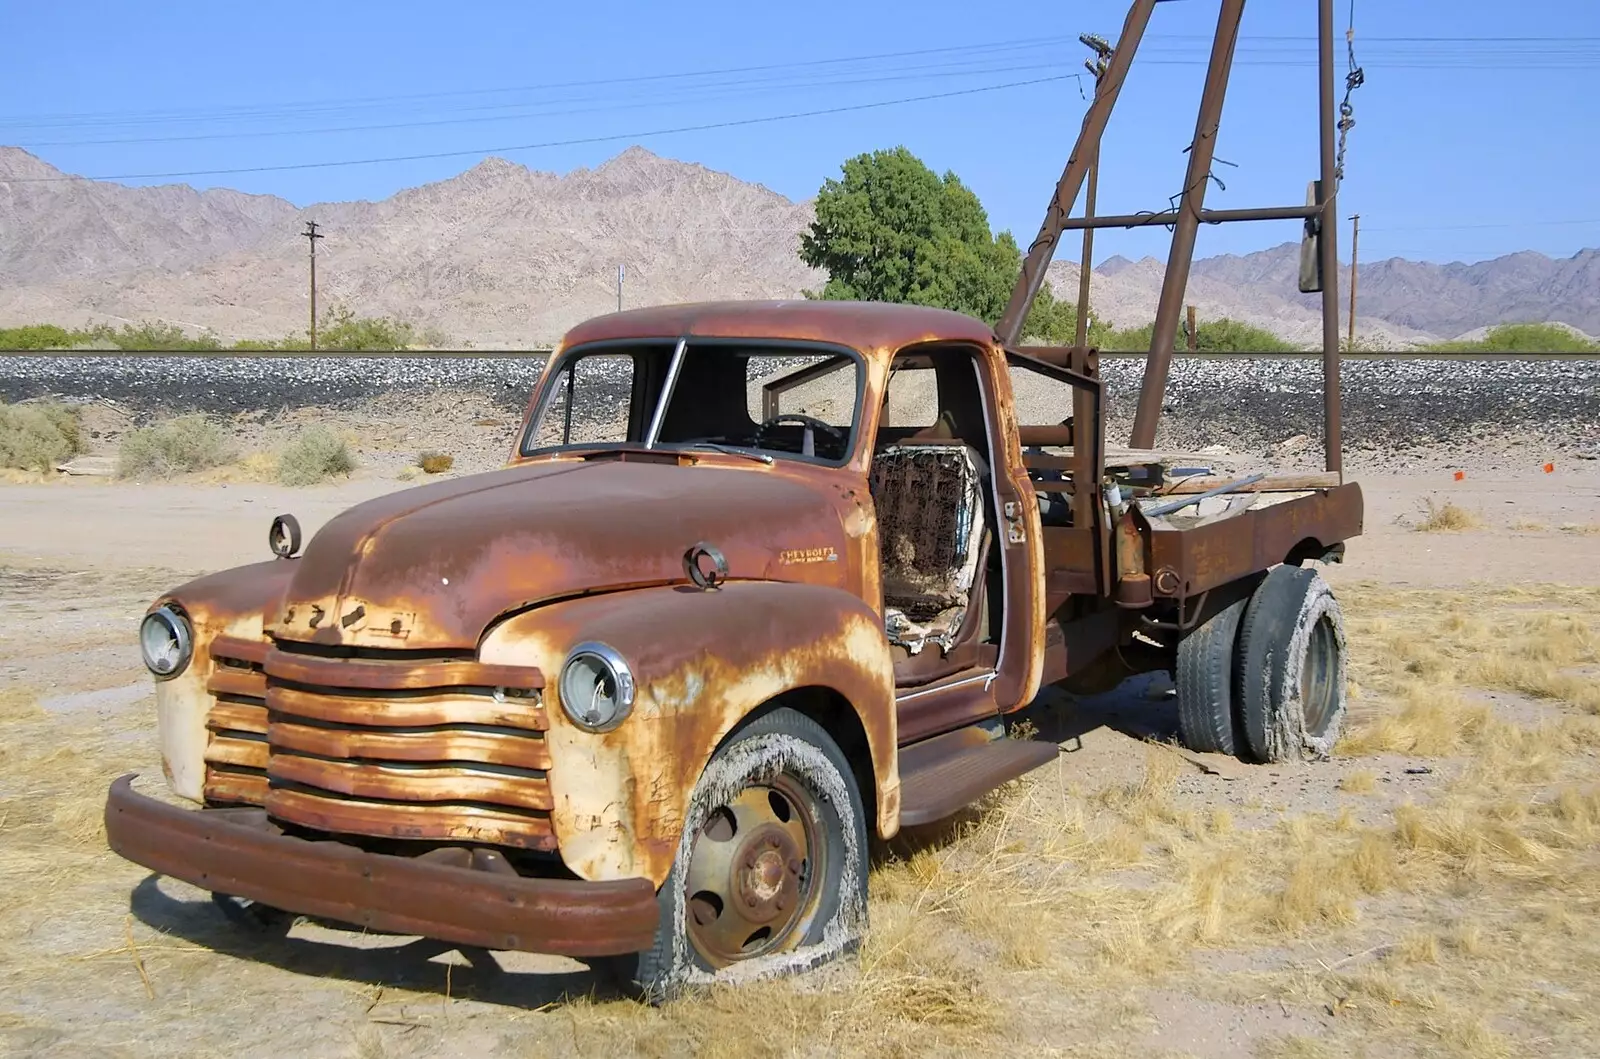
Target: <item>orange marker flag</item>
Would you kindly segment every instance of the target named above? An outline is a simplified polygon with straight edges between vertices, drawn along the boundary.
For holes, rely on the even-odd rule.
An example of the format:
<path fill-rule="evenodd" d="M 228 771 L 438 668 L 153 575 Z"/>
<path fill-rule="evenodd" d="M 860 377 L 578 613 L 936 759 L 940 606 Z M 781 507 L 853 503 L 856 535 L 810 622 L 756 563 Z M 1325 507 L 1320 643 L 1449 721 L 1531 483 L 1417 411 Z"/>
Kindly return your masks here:
<path fill-rule="evenodd" d="M 1459 470 L 1454 473 L 1454 480 L 1459 481 L 1464 480 L 1465 476 L 1465 472 Z"/>
<path fill-rule="evenodd" d="M 1548 474 L 1554 472 L 1555 467 L 1553 462 L 1547 462 L 1543 467 L 1544 472 Z"/>

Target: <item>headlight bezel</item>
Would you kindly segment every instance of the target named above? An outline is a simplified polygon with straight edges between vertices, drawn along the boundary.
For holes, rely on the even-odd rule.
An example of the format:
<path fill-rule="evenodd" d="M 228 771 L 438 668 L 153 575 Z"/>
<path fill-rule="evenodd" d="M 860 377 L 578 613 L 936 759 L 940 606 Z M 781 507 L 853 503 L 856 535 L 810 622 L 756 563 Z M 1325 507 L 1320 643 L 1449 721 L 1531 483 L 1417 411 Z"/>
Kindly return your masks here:
<path fill-rule="evenodd" d="M 558 675 L 557 692 L 564 712 L 574 725 L 587 732 L 601 734 L 615 730 L 630 716 L 636 696 L 636 685 L 632 671 L 621 653 L 609 645 L 598 641 L 586 641 L 575 646 L 569 651 Z M 573 666 L 588 659 L 598 663 L 610 677 L 618 704 L 614 715 L 600 723 L 592 723 L 579 709 L 571 692 L 570 681 L 577 676 Z M 593 679 L 588 677 L 591 690 L 593 686 Z"/>
<path fill-rule="evenodd" d="M 168 680 L 176 678 L 186 671 L 194 656 L 194 637 L 192 625 L 184 611 L 173 602 L 166 602 L 147 613 L 140 623 L 138 636 L 142 659 L 148 671 L 158 680 Z M 178 659 L 170 668 L 163 670 L 154 664 L 147 640 L 147 630 L 158 625 L 164 629 L 168 637 L 177 647 Z"/>

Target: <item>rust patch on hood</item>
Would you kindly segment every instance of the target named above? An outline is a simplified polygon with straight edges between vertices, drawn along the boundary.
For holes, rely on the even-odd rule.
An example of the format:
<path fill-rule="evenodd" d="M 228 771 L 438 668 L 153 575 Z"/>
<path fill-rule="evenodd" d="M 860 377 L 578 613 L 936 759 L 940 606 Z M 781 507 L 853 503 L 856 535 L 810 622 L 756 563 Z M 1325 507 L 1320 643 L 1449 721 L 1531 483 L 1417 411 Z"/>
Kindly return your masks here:
<path fill-rule="evenodd" d="M 544 601 L 618 588 L 684 582 L 683 553 L 698 541 L 711 541 L 727 557 L 729 580 L 766 579 L 852 587 L 857 575 L 844 531 L 844 500 L 833 490 L 807 480 L 815 469 L 737 468 L 628 461 L 614 456 L 579 462 L 552 459 L 391 494 L 354 507 L 328 522 L 304 550 L 272 631 L 281 638 L 326 644 L 433 650 L 470 650 L 496 617 Z M 782 561 L 785 554 L 821 552 L 840 559 L 802 564 Z"/>

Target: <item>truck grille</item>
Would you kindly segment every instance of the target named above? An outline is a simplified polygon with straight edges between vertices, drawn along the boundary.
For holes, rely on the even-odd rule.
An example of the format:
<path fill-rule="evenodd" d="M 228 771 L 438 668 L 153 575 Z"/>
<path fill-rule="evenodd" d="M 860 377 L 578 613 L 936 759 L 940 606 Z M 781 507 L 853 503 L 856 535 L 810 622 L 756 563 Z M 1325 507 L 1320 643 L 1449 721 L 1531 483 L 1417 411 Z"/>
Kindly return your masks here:
<path fill-rule="evenodd" d="M 360 658 L 308 653 L 305 645 L 282 643 L 275 647 L 262 644 L 257 713 L 247 714 L 249 700 L 222 687 L 245 679 L 237 665 L 216 665 L 207 776 L 207 798 L 234 790 L 284 822 L 324 832 L 387 838 L 479 843 L 543 850 L 554 849 L 545 714 L 541 703 L 542 675 L 534 668 L 490 665 L 466 660 L 417 659 L 401 652 L 367 652 Z M 213 657 L 228 657 L 226 644 L 213 648 Z M 240 769 L 255 770 L 241 783 Z"/>
<path fill-rule="evenodd" d="M 266 683 L 263 664 L 270 645 L 264 642 L 218 636 L 209 647 L 213 668 L 206 688 L 213 698 L 207 717 L 208 741 L 204 757 L 206 764 L 204 794 L 208 804 L 227 805 L 232 804 L 263 805 L 267 794 L 268 714 L 265 701 Z"/>

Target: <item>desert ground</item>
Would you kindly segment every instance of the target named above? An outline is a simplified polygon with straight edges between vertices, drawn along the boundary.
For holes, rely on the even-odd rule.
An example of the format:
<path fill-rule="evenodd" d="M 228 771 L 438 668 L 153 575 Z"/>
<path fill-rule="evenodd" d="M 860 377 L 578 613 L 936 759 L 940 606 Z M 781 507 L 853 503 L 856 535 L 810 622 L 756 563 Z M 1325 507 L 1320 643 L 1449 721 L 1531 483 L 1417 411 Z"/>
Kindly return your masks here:
<path fill-rule="evenodd" d="M 809 975 L 644 1007 L 575 960 L 457 951 L 417 939 L 362 936 L 300 922 L 285 935 L 248 932 L 224 919 L 200 891 L 149 874 L 107 852 L 99 816 L 108 781 L 130 770 L 159 785 L 152 692 L 133 634 L 154 595 L 201 572 L 266 558 L 266 526 L 281 510 L 296 513 L 308 534 L 346 505 L 414 482 L 416 450 L 435 446 L 458 454 L 454 475 L 494 465 L 507 450 L 514 418 L 492 408 L 455 407 L 447 422 L 375 415 L 339 421 L 358 441 L 362 469 L 339 484 L 292 490 L 233 471 L 155 484 L 13 476 L 0 490 L 0 1054 L 38 1056 L 1007 1055 L 1217 1057 L 1593 1056 L 1600 1026 L 1600 534 L 1600 462 L 1551 457 L 1543 442 L 1413 450 L 1404 458 L 1353 456 L 1346 469 L 1367 495 L 1366 531 L 1326 575 L 1339 592 L 1349 625 L 1351 717 L 1333 761 L 1257 768 L 1178 752 L 1172 701 L 1160 681 L 1141 681 L 1088 701 L 1049 691 L 1017 721 L 1064 746 L 1061 757 L 948 824 L 902 836 L 877 852 L 871 886 L 872 934 L 860 956 Z M 1430 506 L 1462 513 L 1454 529 L 1429 529 Z M 1265 454 L 1254 449 L 1218 461 L 1245 470 Z"/>

